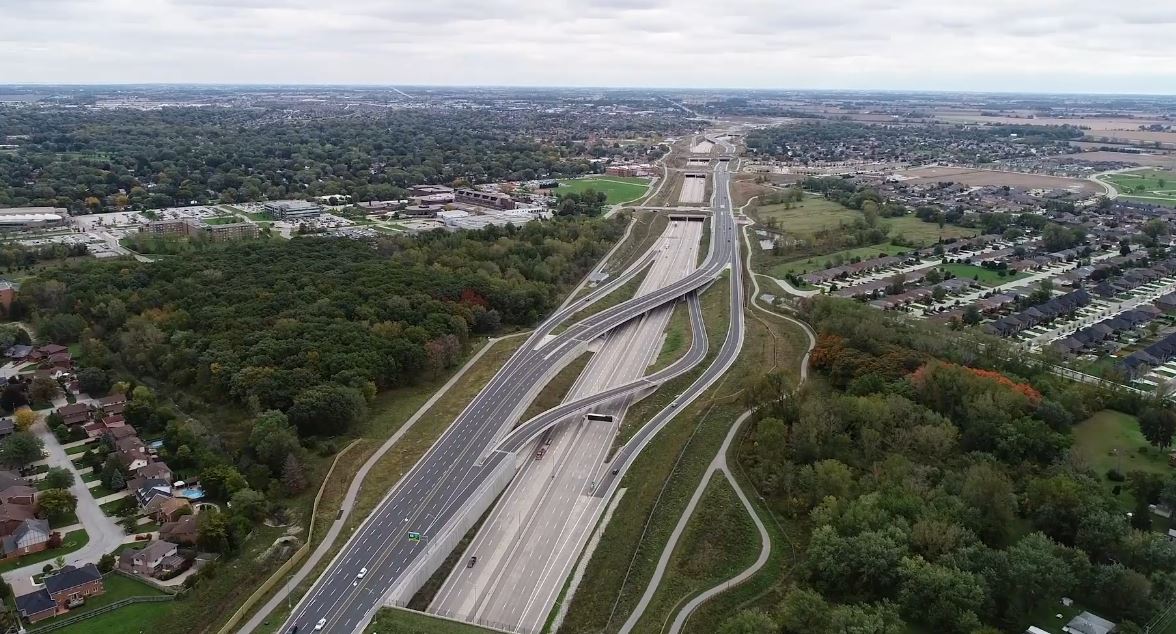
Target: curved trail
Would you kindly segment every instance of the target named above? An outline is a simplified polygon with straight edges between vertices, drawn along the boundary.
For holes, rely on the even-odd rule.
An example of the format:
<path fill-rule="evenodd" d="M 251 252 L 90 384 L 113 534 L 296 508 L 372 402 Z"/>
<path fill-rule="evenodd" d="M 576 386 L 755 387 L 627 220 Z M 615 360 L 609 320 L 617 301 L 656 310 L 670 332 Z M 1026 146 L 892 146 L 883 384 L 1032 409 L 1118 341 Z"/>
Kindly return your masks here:
<path fill-rule="evenodd" d="M 679 634 L 690 616 L 705 602 L 752 577 L 762 569 L 770 556 L 772 545 L 765 526 L 736 479 L 729 470 L 727 463 L 727 455 L 731 443 L 745 422 L 755 411 L 750 409 L 741 414 L 735 421 L 692 495 L 662 551 L 650 582 L 635 608 L 619 631 L 620 634 L 627 634 L 632 631 L 644 613 L 660 585 L 677 544 L 715 472 L 721 472 L 734 489 L 746 512 L 750 515 L 759 533 L 761 548 L 756 560 L 751 565 L 734 576 L 704 590 L 692 598 L 676 614 L 669 628 L 670 634 Z M 747 242 L 744 263 L 753 285 L 753 293 L 748 303 L 753 309 L 788 321 L 802 328 L 808 339 L 807 349 L 801 361 L 799 384 L 807 380 L 809 356 L 816 343 L 815 333 L 807 323 L 786 315 L 764 308 L 757 303 L 760 291 L 756 277 L 751 271 L 751 252 L 750 237 L 745 230 L 742 235 Z"/>

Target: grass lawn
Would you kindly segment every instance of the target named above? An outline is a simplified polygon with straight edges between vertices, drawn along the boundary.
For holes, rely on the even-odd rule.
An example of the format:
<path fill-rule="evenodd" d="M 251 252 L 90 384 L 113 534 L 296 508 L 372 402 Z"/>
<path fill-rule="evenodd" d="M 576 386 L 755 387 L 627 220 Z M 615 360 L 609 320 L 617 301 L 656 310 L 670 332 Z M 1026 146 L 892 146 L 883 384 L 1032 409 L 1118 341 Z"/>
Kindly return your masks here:
<path fill-rule="evenodd" d="M 365 634 L 487 634 L 492 631 L 469 624 L 435 617 L 423 613 L 406 610 L 390 608 L 384 608 L 379 611 L 365 630 Z"/>
<path fill-rule="evenodd" d="M 845 250 L 823 255 L 783 262 L 772 266 L 768 272 L 771 276 L 782 279 L 789 273 L 800 275 L 836 266 L 838 262 L 847 262 L 856 257 L 863 260 L 876 258 L 881 256 L 894 255 L 911 251 L 909 247 L 902 247 L 887 243 Z"/>
<path fill-rule="evenodd" d="M 1166 206 L 1176 206 L 1176 173 L 1153 169 L 1106 175 L 1100 178 L 1113 185 L 1125 198 L 1153 204 L 1158 204 Z"/>
<path fill-rule="evenodd" d="M 776 223 L 779 230 L 802 239 L 811 241 L 816 233 L 850 224 L 855 220 L 863 218 L 861 212 L 847 208 L 836 202 L 806 193 L 804 200 L 787 208 L 785 204 L 768 205 L 750 208 L 751 215 L 763 224 Z"/>
<path fill-rule="evenodd" d="M 745 409 L 738 396 L 752 378 L 773 371 L 781 371 L 794 382 L 807 338 L 798 327 L 774 317 L 765 317 L 756 312 L 748 312 L 744 350 L 730 372 L 653 437 L 650 446 L 638 456 L 621 485 L 627 489 L 602 537 L 604 547 L 596 549 L 586 567 L 585 576 L 569 606 L 561 631 L 576 632 L 614 631 L 625 620 L 645 588 L 668 536 L 735 418 Z M 675 386 L 669 384 L 634 407 L 625 418 L 638 424 L 648 419 L 637 409 Z M 725 307 L 726 285 L 720 284 L 703 296 L 704 306 L 710 293 L 721 295 Z M 770 566 L 768 572 L 778 573 L 781 568 Z M 717 630 L 688 628 L 697 632 Z M 710 332 L 716 341 L 723 337 Z M 708 319 L 708 327 L 718 319 Z"/>
<path fill-rule="evenodd" d="M 592 352 L 585 352 L 578 357 L 557 373 L 549 383 L 541 389 L 535 399 L 519 419 L 519 424 L 549 409 L 556 407 L 561 404 L 569 391 L 592 357 Z"/>
<path fill-rule="evenodd" d="M 101 504 L 100 507 L 105 514 L 111 517 L 115 518 L 119 517 L 119 511 L 124 508 L 127 498 L 121 498 Z"/>
<path fill-rule="evenodd" d="M 116 491 L 113 491 L 101 484 L 94 487 L 89 487 L 89 491 L 94 498 L 97 499 L 116 493 Z"/>
<path fill-rule="evenodd" d="M 82 454 L 90 449 L 98 446 L 98 441 L 87 443 L 66 449 L 67 455 L 74 456 Z"/>
<path fill-rule="evenodd" d="M 172 621 L 171 613 L 175 607 L 175 603 L 167 602 L 133 604 L 57 630 L 56 634 L 91 634 L 97 632 L 105 634 L 138 634 L 155 631 L 174 631 L 175 625 Z"/>
<path fill-rule="evenodd" d="M 947 263 L 938 267 L 960 278 L 973 279 L 986 286 L 996 286 L 1011 282 L 1029 275 L 1023 272 L 1008 274 L 1001 276 L 999 271 L 965 263 Z"/>
<path fill-rule="evenodd" d="M 648 178 L 618 177 L 602 175 L 592 177 L 560 181 L 560 186 L 554 191 L 557 193 L 582 192 L 588 189 L 606 193 L 608 205 L 618 204 L 634 200 L 644 195 L 648 188 Z"/>
<path fill-rule="evenodd" d="M 735 575 L 755 561 L 759 551 L 759 535 L 753 523 L 727 479 L 720 473 L 714 473 L 706 489 L 671 557 L 666 573 L 644 614 L 635 627 L 634 632 L 660 632 L 663 624 L 674 616 L 683 603 L 699 592 Z"/>
<path fill-rule="evenodd" d="M 1102 410 L 1073 428 L 1074 449 L 1088 461 L 1107 489 L 1112 490 L 1116 484 L 1105 476 L 1112 469 L 1120 469 L 1125 476 L 1134 470 L 1168 475 L 1172 471 L 1163 452 L 1152 447 L 1140 432 L 1138 422 L 1134 416 L 1111 410 Z M 1135 507 L 1127 486 L 1123 486 L 1118 498 L 1125 511 Z"/>
<path fill-rule="evenodd" d="M 882 220 L 882 224 L 890 226 L 890 238 L 901 236 L 909 242 L 925 246 L 933 245 L 943 239 L 974 237 L 979 232 L 974 229 L 945 224 L 942 231 L 936 223 L 927 223 L 914 216 L 904 216 L 902 217 Z"/>
<path fill-rule="evenodd" d="M 667 325 L 662 346 L 653 364 L 648 370 L 648 372 L 659 370 L 668 366 L 685 354 L 693 343 L 693 335 L 690 322 L 690 312 L 687 304 L 681 301 L 674 304 L 672 315 Z"/>
<path fill-rule="evenodd" d="M 84 473 L 82 473 L 81 476 L 82 481 L 87 483 L 91 482 L 98 481 L 100 478 L 98 474 L 92 471 Z"/>
<path fill-rule="evenodd" d="M 0 565 L 0 573 L 6 572 L 30 565 L 53 560 L 60 556 L 64 556 L 86 545 L 90 539 L 84 528 L 64 534 L 62 545 L 58 548 L 31 554 L 13 561 L 6 562 Z"/>
<path fill-rule="evenodd" d="M 238 216 L 233 215 L 231 216 L 217 216 L 205 218 L 204 217 L 203 222 L 208 225 L 223 225 L 244 222 L 244 219 Z"/>

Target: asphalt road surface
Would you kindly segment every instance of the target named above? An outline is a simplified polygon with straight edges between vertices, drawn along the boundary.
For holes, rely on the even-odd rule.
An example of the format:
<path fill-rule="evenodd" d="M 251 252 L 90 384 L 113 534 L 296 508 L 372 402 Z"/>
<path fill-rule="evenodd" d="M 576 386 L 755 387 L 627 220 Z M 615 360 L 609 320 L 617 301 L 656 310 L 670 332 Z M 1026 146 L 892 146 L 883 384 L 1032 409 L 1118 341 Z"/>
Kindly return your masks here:
<path fill-rule="evenodd" d="M 591 409 L 596 414 L 611 414 L 615 421 L 585 421 L 582 415 L 527 444 L 525 454 L 543 457 L 526 461 L 461 559 L 463 563 L 477 556 L 476 566 L 458 565 L 428 610 L 441 615 L 513 631 L 533 633 L 541 630 L 564 582 L 605 507 L 606 500 L 593 494 L 603 472 L 609 469 L 605 461 L 629 400 L 623 397 Z M 674 305 L 667 304 L 612 331 L 565 398 L 565 403 L 577 403 L 615 387 L 629 385 L 644 375 L 662 347 L 662 337 Z M 672 221 L 661 240 L 660 254 L 636 294 L 641 296 L 687 275 L 695 266 L 703 222 Z"/>
<path fill-rule="evenodd" d="M 591 316 L 534 348 L 527 346 L 515 353 L 434 445 L 369 516 L 294 609 L 280 631 L 287 632 L 296 624 L 300 631 L 312 630 L 319 619 L 325 619 L 324 632 L 358 632 L 366 625 L 410 564 L 427 550 L 429 537 L 448 523 L 504 458 L 497 452 L 480 461 L 486 449 L 513 426 L 540 384 L 597 338 L 624 323 L 703 286 L 720 274 L 732 261 L 737 251 L 734 220 L 727 190 L 726 163 L 716 165 L 716 189 L 710 255 L 702 266 L 681 280 Z M 423 535 L 419 541 L 409 540 L 409 531 Z M 367 571 L 362 580 L 357 576 L 366 567 Z"/>

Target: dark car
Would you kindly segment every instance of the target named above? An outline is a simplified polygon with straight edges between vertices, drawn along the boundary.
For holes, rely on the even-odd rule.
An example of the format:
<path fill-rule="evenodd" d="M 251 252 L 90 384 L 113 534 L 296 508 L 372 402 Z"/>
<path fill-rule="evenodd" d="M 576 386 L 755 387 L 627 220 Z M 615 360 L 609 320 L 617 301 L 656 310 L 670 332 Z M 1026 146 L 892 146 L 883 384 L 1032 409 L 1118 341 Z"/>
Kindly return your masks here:
<path fill-rule="evenodd" d="M 473 568 L 476 564 L 478 559 L 477 556 L 472 556 L 469 560 L 467 566 L 467 568 Z"/>

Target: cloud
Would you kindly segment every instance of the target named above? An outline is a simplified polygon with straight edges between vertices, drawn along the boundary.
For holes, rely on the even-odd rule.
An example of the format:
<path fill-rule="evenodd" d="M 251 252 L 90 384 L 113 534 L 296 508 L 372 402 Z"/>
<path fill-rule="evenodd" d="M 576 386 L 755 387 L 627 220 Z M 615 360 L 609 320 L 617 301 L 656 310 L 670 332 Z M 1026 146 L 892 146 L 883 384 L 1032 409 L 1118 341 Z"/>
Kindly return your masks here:
<path fill-rule="evenodd" d="M 824 0 L 799 3 L 774 0 L 332 0 L 40 0 L 0 0 L 0 82 L 121 83 L 150 82 L 580 85 L 802 88 L 857 88 L 1084 91 L 1176 92 L 1176 71 L 1162 61 L 1176 59 L 1176 39 L 1169 37 L 1176 11 L 1151 0 L 1121 0 L 1112 7 L 1096 0 Z"/>

